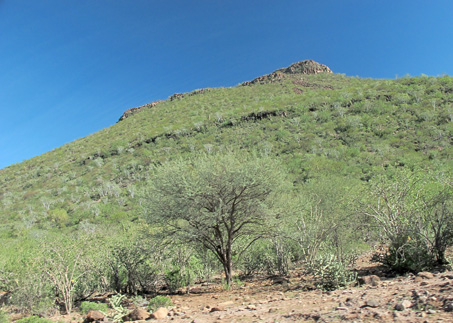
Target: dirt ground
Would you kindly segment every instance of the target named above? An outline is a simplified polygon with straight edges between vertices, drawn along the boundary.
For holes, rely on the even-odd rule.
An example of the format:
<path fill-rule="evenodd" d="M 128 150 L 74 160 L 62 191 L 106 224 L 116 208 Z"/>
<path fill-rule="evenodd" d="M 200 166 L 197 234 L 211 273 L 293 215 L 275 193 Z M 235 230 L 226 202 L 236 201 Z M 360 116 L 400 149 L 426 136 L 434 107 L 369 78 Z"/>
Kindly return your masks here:
<path fill-rule="evenodd" d="M 191 286 L 188 293 L 169 296 L 174 304 L 169 310 L 169 314 L 158 322 L 183 322 L 187 323 L 222 322 L 335 322 L 343 321 L 357 322 L 453 322 L 453 271 L 426 272 L 415 275 L 396 276 L 385 272 L 381 267 L 369 262 L 369 258 L 363 258 L 358 261 L 356 268 L 363 284 L 348 288 L 327 292 L 312 290 L 313 284 L 310 279 L 295 270 L 288 279 L 268 278 L 263 277 L 243 282 L 226 291 L 219 283 L 204 283 Z M 76 313 L 75 315 L 54 317 L 54 321 L 75 322 L 82 322 L 85 318 Z M 154 320 L 147 319 L 134 322 L 149 322 Z"/>

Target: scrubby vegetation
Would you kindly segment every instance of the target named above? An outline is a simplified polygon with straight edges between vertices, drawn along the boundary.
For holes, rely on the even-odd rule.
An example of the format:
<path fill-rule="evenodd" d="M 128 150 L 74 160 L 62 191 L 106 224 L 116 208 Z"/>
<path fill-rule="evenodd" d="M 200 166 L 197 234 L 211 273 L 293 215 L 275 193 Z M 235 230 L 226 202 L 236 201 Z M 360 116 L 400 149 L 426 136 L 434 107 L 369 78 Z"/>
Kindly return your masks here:
<path fill-rule="evenodd" d="M 384 244 L 389 248 L 375 257 L 397 272 L 426 270 L 449 262 L 444 251 L 453 243 L 451 152 L 453 105 L 453 77 L 410 77 L 394 80 L 359 79 L 337 74 L 300 75 L 293 74 L 266 83 L 198 91 L 195 95 L 178 96 L 135 114 L 109 128 L 22 163 L 0 170 L 0 292 L 7 292 L 6 302 L 34 314 L 44 314 L 55 308 L 64 312 L 86 307 L 83 302 L 94 292 L 111 292 L 134 295 L 155 295 L 160 289 L 173 292 L 195 281 L 208 280 L 223 270 L 227 284 L 232 284 L 232 270 L 239 270 L 242 275 L 286 275 L 293 266 L 303 266 L 317 277 L 319 288 L 330 289 L 342 287 L 356 279 L 349 266 L 355 255 L 375 245 Z"/>

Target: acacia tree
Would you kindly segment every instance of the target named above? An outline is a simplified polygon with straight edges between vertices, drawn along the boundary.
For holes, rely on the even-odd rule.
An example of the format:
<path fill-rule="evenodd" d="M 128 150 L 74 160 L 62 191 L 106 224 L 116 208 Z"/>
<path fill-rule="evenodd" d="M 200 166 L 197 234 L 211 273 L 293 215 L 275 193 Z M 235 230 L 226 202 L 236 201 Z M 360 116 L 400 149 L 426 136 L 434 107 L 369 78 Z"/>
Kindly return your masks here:
<path fill-rule="evenodd" d="M 188 160 L 179 159 L 162 166 L 155 171 L 147 196 L 150 208 L 148 218 L 150 222 L 159 223 L 164 226 L 162 231 L 167 237 L 176 238 L 185 243 L 199 244 L 214 254 L 223 267 L 227 284 L 231 284 L 232 277 L 233 255 L 239 259 L 242 253 L 256 241 L 269 233 L 272 221 L 278 213 L 274 203 L 284 188 L 285 176 L 279 163 L 269 157 L 259 157 L 249 154 L 229 152 L 221 155 L 204 155 Z"/>

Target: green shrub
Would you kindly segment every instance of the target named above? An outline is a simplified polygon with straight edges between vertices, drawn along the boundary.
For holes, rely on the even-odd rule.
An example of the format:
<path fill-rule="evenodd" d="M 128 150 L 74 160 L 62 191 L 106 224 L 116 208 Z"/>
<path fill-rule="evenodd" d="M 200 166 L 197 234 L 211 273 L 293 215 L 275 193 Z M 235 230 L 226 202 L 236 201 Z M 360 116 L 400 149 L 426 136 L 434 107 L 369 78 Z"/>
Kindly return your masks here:
<path fill-rule="evenodd" d="M 317 288 L 325 290 L 335 290 L 346 286 L 356 281 L 358 275 L 350 269 L 351 261 L 343 260 L 339 260 L 334 254 L 327 254 L 317 258 L 307 267 L 309 273 L 313 275 L 316 281 L 315 283 Z"/>
<path fill-rule="evenodd" d="M 30 317 L 23 318 L 19 320 L 16 321 L 16 323 L 51 323 L 53 322 L 47 319 L 36 316 L 28 316 Z"/>
<path fill-rule="evenodd" d="M 175 269 L 167 271 L 165 275 L 165 280 L 166 286 L 170 292 L 171 293 L 175 293 L 178 289 L 186 286 L 190 284 L 190 278 L 185 271 L 179 268 L 175 268 Z"/>
<path fill-rule="evenodd" d="M 89 311 L 94 310 L 105 312 L 108 310 L 108 305 L 104 303 L 99 303 L 93 302 L 85 301 L 81 303 L 80 310 L 82 313 L 87 314 Z"/>
<path fill-rule="evenodd" d="M 10 321 L 7 314 L 1 310 L 0 311 L 0 323 L 6 323 L 10 322 Z"/>
<path fill-rule="evenodd" d="M 122 306 L 122 303 L 126 296 L 121 294 L 118 294 L 114 295 L 108 300 L 111 308 L 115 311 L 115 312 L 108 317 L 111 318 L 112 322 L 122 322 L 122 317 L 127 314 L 128 310 Z"/>
<path fill-rule="evenodd" d="M 430 174 L 396 171 L 392 179 L 389 173 L 370 182 L 370 192 L 373 199 L 367 204 L 363 204 L 363 213 L 374 221 L 377 230 L 381 232 L 381 242 L 388 245 L 388 251 L 374 256 L 375 258 L 395 271 L 402 273 L 407 272 L 417 272 L 430 269 L 440 265 L 446 265 L 448 262 L 445 256 L 446 249 L 453 244 L 452 196 L 453 192 L 449 174 L 436 173 Z"/>
<path fill-rule="evenodd" d="M 154 312 L 155 311 L 159 308 L 162 307 L 166 307 L 173 306 L 173 304 L 170 298 L 165 296 L 156 296 L 149 301 L 148 306 L 149 309 Z"/>

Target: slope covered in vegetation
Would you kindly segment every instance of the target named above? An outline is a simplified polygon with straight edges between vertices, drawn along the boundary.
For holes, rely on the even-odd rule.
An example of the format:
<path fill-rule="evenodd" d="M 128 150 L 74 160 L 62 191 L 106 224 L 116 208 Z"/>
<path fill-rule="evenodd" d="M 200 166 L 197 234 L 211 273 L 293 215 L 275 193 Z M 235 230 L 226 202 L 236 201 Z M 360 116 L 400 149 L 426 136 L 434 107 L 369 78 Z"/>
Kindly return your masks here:
<path fill-rule="evenodd" d="M 154 172 L 169 161 L 181 158 L 189 159 L 200 154 L 214 154 L 226 151 L 244 151 L 279 159 L 292 184 L 291 194 L 305 196 L 312 211 L 323 206 L 331 219 L 341 215 L 356 223 L 365 221 L 348 205 L 360 195 L 359 190 L 389 169 L 393 171 L 405 170 L 412 173 L 441 174 L 451 186 L 452 160 L 453 78 L 448 76 L 436 77 L 406 77 L 394 80 L 363 79 L 330 73 L 325 69 L 316 74 L 304 74 L 302 69 L 284 69 L 234 87 L 205 89 L 173 96 L 166 100 L 135 111 L 113 126 L 29 160 L 0 170 L 0 239 L 4 247 L 0 252 L 0 268 L 17 265 L 8 264 L 18 253 L 24 255 L 36 248 L 49 237 L 97 232 L 97 236 L 112 240 L 114 232 L 121 241 L 121 234 L 139 226 L 143 227 L 148 214 L 147 189 Z M 345 245 L 358 245 L 373 235 L 363 237 L 356 244 L 353 230 L 337 233 L 337 241 L 351 237 Z M 313 216 L 313 212 L 300 210 L 299 214 Z M 293 239 L 294 244 L 304 245 L 305 241 Z M 274 249 L 279 245 L 275 239 L 270 242 Z M 250 264 L 241 269 L 254 271 Z M 301 252 L 294 260 L 303 257 Z"/>
<path fill-rule="evenodd" d="M 112 220 L 137 218 L 136 198 L 141 182 L 155 166 L 177 156 L 186 156 L 198 151 L 218 151 L 226 148 L 255 149 L 283 158 L 295 181 L 303 182 L 312 177 L 332 173 L 355 177 L 366 181 L 373 175 L 374 169 L 387 166 L 426 167 L 433 165 L 447 165 L 451 154 L 451 136 L 453 112 L 453 79 L 449 77 L 418 77 L 393 80 L 378 80 L 354 78 L 336 74 L 303 75 L 294 74 L 273 82 L 228 88 L 208 89 L 197 95 L 187 95 L 179 99 L 168 100 L 99 132 L 27 161 L 0 170 L 0 187 L 2 235 L 7 236 L 24 229 L 50 229 L 53 210 L 68 214 L 58 226 L 77 226 L 82 221 L 99 222 Z"/>

